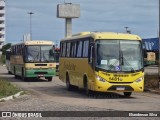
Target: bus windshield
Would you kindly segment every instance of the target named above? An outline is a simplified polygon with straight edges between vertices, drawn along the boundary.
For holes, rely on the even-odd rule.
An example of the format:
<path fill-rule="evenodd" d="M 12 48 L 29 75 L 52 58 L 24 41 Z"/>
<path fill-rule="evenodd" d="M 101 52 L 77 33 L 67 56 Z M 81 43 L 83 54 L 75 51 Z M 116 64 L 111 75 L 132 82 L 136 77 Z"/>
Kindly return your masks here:
<path fill-rule="evenodd" d="M 130 40 L 97 40 L 96 45 L 96 52 L 97 56 L 96 61 L 96 68 L 102 69 L 108 71 L 127 71 L 131 72 L 132 70 L 133 72 L 139 70 L 143 68 L 143 59 L 142 50 L 142 46 L 140 41 Z"/>
<path fill-rule="evenodd" d="M 40 45 L 33 45 L 31 46 L 26 46 L 26 53 L 25 58 L 26 56 L 26 62 L 54 62 L 53 51 L 53 46 L 51 45 L 44 45 L 46 46 L 42 45 L 44 46 Z"/>

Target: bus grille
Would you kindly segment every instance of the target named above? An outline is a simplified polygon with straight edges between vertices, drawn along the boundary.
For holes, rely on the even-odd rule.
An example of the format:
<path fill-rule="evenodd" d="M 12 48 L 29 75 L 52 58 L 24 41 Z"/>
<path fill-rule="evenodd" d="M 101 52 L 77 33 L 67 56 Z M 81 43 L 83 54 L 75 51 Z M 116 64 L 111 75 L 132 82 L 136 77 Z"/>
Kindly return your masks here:
<path fill-rule="evenodd" d="M 35 64 L 35 66 L 47 66 L 47 64 Z"/>
<path fill-rule="evenodd" d="M 117 87 L 125 87 L 125 90 L 133 91 L 134 89 L 130 86 L 122 86 L 115 85 L 111 86 L 108 90 L 116 90 Z"/>
<path fill-rule="evenodd" d="M 49 72 L 33 72 L 36 74 L 47 74 Z"/>
<path fill-rule="evenodd" d="M 108 82 L 110 83 L 123 84 L 129 84 L 133 82 Z"/>
<path fill-rule="evenodd" d="M 129 77 L 129 75 L 117 74 L 112 75 L 115 77 Z"/>

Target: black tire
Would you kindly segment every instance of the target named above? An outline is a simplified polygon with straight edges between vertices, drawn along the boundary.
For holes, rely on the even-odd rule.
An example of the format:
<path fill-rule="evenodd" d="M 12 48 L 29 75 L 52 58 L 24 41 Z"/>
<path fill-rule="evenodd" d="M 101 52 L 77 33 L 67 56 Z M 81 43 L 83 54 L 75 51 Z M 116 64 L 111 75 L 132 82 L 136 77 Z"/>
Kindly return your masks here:
<path fill-rule="evenodd" d="M 49 82 L 52 81 L 52 77 L 46 77 L 46 78 Z"/>
<path fill-rule="evenodd" d="M 124 96 L 126 97 L 130 97 L 132 93 L 133 92 L 124 92 Z"/>
<path fill-rule="evenodd" d="M 85 77 L 84 80 L 84 87 L 85 93 L 88 97 L 91 93 L 91 92 L 88 88 L 88 81 Z"/>
<path fill-rule="evenodd" d="M 22 79 L 24 82 L 28 82 L 28 78 L 27 77 L 23 77 Z"/>
<path fill-rule="evenodd" d="M 66 87 L 68 91 L 72 91 L 73 89 L 73 87 L 70 83 L 69 75 L 67 73 L 66 78 Z"/>
<path fill-rule="evenodd" d="M 12 74 L 11 71 L 7 71 L 9 72 L 7 73 L 11 75 Z"/>
<path fill-rule="evenodd" d="M 28 81 L 27 77 L 24 77 L 24 71 L 22 67 L 22 80 L 26 82 Z"/>
<path fill-rule="evenodd" d="M 17 80 L 18 76 L 16 74 L 16 70 L 14 66 L 14 76 Z"/>

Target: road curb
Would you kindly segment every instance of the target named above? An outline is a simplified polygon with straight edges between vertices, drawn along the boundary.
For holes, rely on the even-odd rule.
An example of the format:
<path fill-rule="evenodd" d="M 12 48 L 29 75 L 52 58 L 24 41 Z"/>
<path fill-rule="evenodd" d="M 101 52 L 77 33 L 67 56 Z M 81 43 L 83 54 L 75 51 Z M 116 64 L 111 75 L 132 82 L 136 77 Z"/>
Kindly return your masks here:
<path fill-rule="evenodd" d="M 6 97 L 0 99 L 0 103 L 2 101 L 10 100 L 16 98 L 22 94 L 23 93 L 25 92 L 23 91 L 21 91 L 13 95 Z"/>

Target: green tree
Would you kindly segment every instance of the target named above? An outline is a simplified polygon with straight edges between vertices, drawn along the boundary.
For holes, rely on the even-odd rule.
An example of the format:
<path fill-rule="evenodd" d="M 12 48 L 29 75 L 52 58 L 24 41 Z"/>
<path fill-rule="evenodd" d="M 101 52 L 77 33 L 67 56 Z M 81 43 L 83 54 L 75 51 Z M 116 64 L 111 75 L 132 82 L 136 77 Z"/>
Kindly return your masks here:
<path fill-rule="evenodd" d="M 7 51 L 10 47 L 11 49 L 11 43 L 8 43 L 2 47 L 1 52 L 2 50 L 2 55 L 6 55 L 6 49 Z"/>

